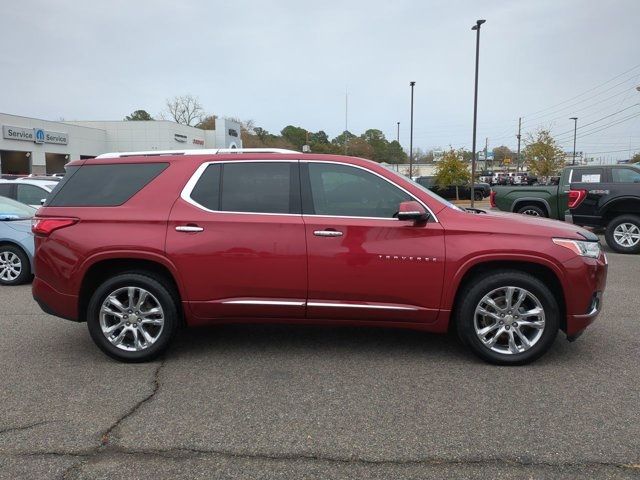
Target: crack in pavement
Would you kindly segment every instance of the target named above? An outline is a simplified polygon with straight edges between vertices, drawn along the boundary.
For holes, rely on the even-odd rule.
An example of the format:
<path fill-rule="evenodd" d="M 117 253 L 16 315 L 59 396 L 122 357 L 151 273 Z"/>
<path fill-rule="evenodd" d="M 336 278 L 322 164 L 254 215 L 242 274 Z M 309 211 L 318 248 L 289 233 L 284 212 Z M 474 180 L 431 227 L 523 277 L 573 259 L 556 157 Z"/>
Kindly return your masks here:
<path fill-rule="evenodd" d="M 54 423 L 54 421 L 50 421 L 49 420 L 45 421 L 41 421 L 26 425 L 21 426 L 9 427 L 2 429 L 0 429 L 0 435 L 2 434 L 9 433 L 26 430 L 39 426 L 47 424 Z"/>
<path fill-rule="evenodd" d="M 154 397 L 159 390 L 160 386 L 159 376 L 162 369 L 165 365 L 165 361 L 163 358 L 154 372 L 153 381 L 153 388 L 151 393 L 137 403 L 114 423 L 101 435 L 99 448 L 105 448 L 110 445 L 111 435 L 120 425 L 124 421 L 136 413 L 140 408 Z"/>
<path fill-rule="evenodd" d="M 277 462 L 292 462 L 335 463 L 347 466 L 382 467 L 429 467 L 440 466 L 451 467 L 460 466 L 497 467 L 544 467 L 554 469 L 574 469 L 605 468 L 634 473 L 640 471 L 640 465 L 636 463 L 623 464 L 608 462 L 552 462 L 529 460 L 524 460 L 517 458 L 452 458 L 430 457 L 419 459 L 400 460 L 390 459 L 366 459 L 354 457 L 338 457 L 309 454 L 289 454 L 247 453 L 219 450 L 211 450 L 192 448 L 156 449 L 144 449 L 136 450 L 109 446 L 104 448 L 98 448 L 89 454 L 73 454 L 53 451 L 49 452 L 9 455 L 0 455 L 0 457 L 35 457 L 58 456 L 81 459 L 66 469 L 61 476 L 62 480 L 70 479 L 84 467 L 98 464 L 103 460 L 126 457 L 136 460 L 148 460 L 150 456 L 162 459 L 189 460 L 206 460 L 210 458 L 221 458 L 241 460 L 259 460 Z"/>
<path fill-rule="evenodd" d="M 49 451 L 8 454 L 0 454 L 0 458 L 5 457 L 15 457 L 32 458 L 52 456 L 73 458 L 81 460 L 67 468 L 62 474 L 62 479 L 71 478 L 84 467 L 93 464 L 98 464 L 101 460 L 121 456 L 143 459 L 151 456 L 163 459 L 178 459 L 187 460 L 191 459 L 224 458 L 234 460 L 258 460 L 276 462 L 303 462 L 326 463 L 360 466 L 404 467 L 409 466 L 466 466 L 470 465 L 481 466 L 543 467 L 560 469 L 599 468 L 608 468 L 622 470 L 629 472 L 640 472 L 640 463 L 633 461 L 625 464 L 621 463 L 592 461 L 574 462 L 569 461 L 551 462 L 514 457 L 484 458 L 457 458 L 429 457 L 409 459 L 384 459 L 361 458 L 353 456 L 337 456 L 309 453 L 286 453 L 248 452 L 220 449 L 204 449 L 188 447 L 178 447 L 167 449 L 134 449 L 122 447 L 111 444 L 112 435 L 124 421 L 136 414 L 144 405 L 153 399 L 160 389 L 160 374 L 166 363 L 163 358 L 153 373 L 152 391 L 121 416 L 100 435 L 100 445 L 78 452 Z M 26 425 L 1 429 L 0 434 L 16 431 L 26 430 L 54 422 L 55 421 L 41 421 Z"/>

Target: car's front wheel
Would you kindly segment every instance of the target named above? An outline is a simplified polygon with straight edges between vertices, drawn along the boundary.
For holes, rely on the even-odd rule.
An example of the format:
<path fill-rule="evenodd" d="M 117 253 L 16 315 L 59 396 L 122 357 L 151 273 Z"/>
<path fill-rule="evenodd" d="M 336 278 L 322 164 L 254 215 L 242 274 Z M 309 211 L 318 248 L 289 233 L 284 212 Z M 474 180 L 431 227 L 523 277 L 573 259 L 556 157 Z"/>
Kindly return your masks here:
<path fill-rule="evenodd" d="M 92 338 L 99 348 L 108 355 L 118 360 L 128 362 L 142 362 L 154 359 L 166 349 L 174 335 L 178 324 L 178 312 L 175 299 L 167 285 L 142 273 L 123 273 L 107 280 L 96 289 L 90 300 L 87 311 L 87 324 Z"/>
<path fill-rule="evenodd" d="M 555 297 L 544 283 L 532 275 L 518 271 L 503 270 L 494 272 L 482 277 L 476 277 L 476 281 L 468 284 L 459 296 L 460 302 L 456 309 L 456 326 L 460 338 L 479 357 L 491 363 L 505 365 L 519 365 L 528 363 L 538 358 L 548 350 L 554 341 L 559 328 L 559 309 Z"/>
<path fill-rule="evenodd" d="M 0 285 L 8 285 L 6 286 L 17 285 L 25 282 L 31 277 L 30 264 L 29 259 L 27 255 L 20 247 L 9 244 L 0 245 Z"/>

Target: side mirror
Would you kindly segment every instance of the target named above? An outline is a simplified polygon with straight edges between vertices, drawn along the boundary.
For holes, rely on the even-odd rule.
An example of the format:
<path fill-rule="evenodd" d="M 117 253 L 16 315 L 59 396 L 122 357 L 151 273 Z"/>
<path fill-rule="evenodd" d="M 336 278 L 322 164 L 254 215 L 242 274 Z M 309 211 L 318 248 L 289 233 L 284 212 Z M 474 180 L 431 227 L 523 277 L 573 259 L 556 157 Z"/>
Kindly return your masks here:
<path fill-rule="evenodd" d="M 46 199 L 44 198 L 40 200 L 40 205 L 44 205 L 44 204 L 46 201 Z"/>
<path fill-rule="evenodd" d="M 421 222 L 425 222 L 429 219 L 429 214 L 423 206 L 419 203 L 415 201 L 406 201 L 400 203 L 399 210 L 397 216 L 399 220 L 409 221 L 413 221 L 417 223 Z"/>

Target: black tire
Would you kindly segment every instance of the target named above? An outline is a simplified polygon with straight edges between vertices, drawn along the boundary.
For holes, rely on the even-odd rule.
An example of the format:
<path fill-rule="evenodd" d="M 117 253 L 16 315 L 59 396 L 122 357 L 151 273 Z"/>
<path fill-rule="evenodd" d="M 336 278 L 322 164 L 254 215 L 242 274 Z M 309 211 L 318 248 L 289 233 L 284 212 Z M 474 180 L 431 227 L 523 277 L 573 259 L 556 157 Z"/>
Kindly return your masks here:
<path fill-rule="evenodd" d="M 605 230 L 605 238 L 608 246 L 616 252 L 626 254 L 635 254 L 640 252 L 640 242 L 637 242 L 635 245 L 629 246 L 618 243 L 614 235 L 616 228 L 623 224 L 627 224 L 635 226 L 640 231 L 640 217 L 635 215 L 621 215 L 610 221 Z"/>
<path fill-rule="evenodd" d="M 520 271 L 498 270 L 475 278 L 465 286 L 458 296 L 459 300 L 456 306 L 454 320 L 459 338 L 478 356 L 487 362 L 500 365 L 521 365 L 529 363 L 540 357 L 551 347 L 558 333 L 560 316 L 560 310 L 554 295 L 542 281 L 531 275 Z M 526 289 L 536 297 L 544 309 L 545 325 L 542 334 L 535 344 L 523 352 L 510 354 L 495 352 L 483 344 L 476 333 L 474 325 L 474 319 L 476 308 L 485 295 L 497 289 L 512 286 Z"/>
<path fill-rule="evenodd" d="M 474 190 L 474 199 L 475 201 L 479 201 L 483 200 L 484 197 L 482 191 Z"/>
<path fill-rule="evenodd" d="M 179 318 L 177 306 L 176 295 L 172 295 L 172 289 L 161 280 L 142 272 L 126 272 L 113 277 L 104 282 L 96 289 L 89 302 L 87 310 L 87 323 L 90 334 L 94 342 L 104 353 L 117 360 L 130 363 L 136 363 L 150 361 L 158 357 L 169 345 L 174 336 L 179 324 Z M 157 299 L 164 313 L 164 324 L 156 341 L 145 349 L 137 351 L 127 351 L 117 347 L 110 342 L 103 333 L 100 323 L 100 309 L 107 296 L 119 289 L 126 287 L 139 287 L 147 291 Z"/>
<path fill-rule="evenodd" d="M 11 286 L 18 285 L 28 281 L 32 278 L 29 258 L 22 248 L 12 244 L 4 244 L 0 246 L 0 263 L 7 254 L 14 258 L 17 257 L 19 261 L 20 272 L 18 276 L 12 279 L 4 279 L 0 276 L 0 285 Z M 2 271 L 2 265 L 0 265 L 0 274 Z"/>
<path fill-rule="evenodd" d="M 546 210 L 538 206 L 529 204 L 519 207 L 516 213 L 526 215 L 544 217 L 548 217 Z"/>

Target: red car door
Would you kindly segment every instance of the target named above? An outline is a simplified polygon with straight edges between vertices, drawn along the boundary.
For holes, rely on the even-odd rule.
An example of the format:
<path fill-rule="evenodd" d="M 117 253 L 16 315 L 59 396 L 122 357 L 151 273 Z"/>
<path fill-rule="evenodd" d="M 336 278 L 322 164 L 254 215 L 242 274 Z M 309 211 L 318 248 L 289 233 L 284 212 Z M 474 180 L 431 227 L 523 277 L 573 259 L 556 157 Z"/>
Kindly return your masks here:
<path fill-rule="evenodd" d="M 308 287 L 307 318 L 323 318 L 391 321 L 434 322 L 438 314 L 443 281 L 445 253 L 443 229 L 433 217 L 427 222 L 419 225 L 409 221 L 401 221 L 394 217 L 401 201 L 415 200 L 409 193 L 377 174 L 360 167 L 327 162 L 302 161 L 301 166 L 304 217 L 308 252 Z"/>
<path fill-rule="evenodd" d="M 297 161 L 243 161 L 211 162 L 200 167 L 172 209 L 169 220 L 166 245 L 167 254 L 176 265 L 186 289 L 187 299 L 194 316 L 203 319 L 234 317 L 305 318 L 307 266 L 304 224 L 300 212 L 299 166 Z"/>

